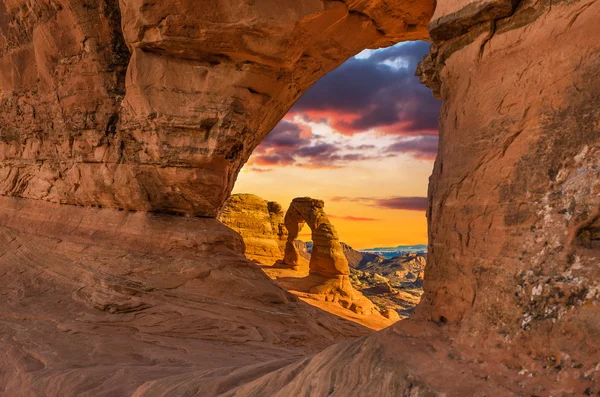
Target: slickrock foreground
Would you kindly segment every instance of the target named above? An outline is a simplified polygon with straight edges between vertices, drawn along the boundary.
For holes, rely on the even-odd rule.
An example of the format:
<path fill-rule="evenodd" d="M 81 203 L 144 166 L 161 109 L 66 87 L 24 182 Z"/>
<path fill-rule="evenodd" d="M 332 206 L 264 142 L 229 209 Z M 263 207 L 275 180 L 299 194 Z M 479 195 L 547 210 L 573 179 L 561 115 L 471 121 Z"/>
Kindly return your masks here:
<path fill-rule="evenodd" d="M 318 351 L 338 340 L 368 334 L 367 329 L 305 304 L 273 284 L 258 267 L 243 257 L 241 237 L 214 219 L 174 217 L 147 213 L 73 207 L 23 199 L 0 198 L 0 285 L 4 302 L 0 310 L 0 356 L 2 396 L 112 396 L 131 395 L 145 382 L 168 376 L 289 359 Z"/>
<path fill-rule="evenodd" d="M 600 2 L 591 0 L 554 1 L 446 0 L 433 1 L 377 0 L 207 0 L 199 7 L 196 0 L 42 0 L 28 1 L 0 0 L 0 195 L 0 228 L 0 289 L 4 301 L 0 313 L 0 391 L 6 396 L 397 396 L 587 396 L 600 393 L 600 276 L 598 239 L 600 199 L 600 41 L 597 24 Z M 242 256 L 241 240 L 215 220 L 249 154 L 314 81 L 363 49 L 429 37 L 434 45 L 417 73 L 442 102 L 439 153 L 429 187 L 429 252 L 424 299 L 413 317 L 372 335 L 330 345 L 365 331 L 294 300 Z M 207 217 L 188 219 L 170 214 Z"/>

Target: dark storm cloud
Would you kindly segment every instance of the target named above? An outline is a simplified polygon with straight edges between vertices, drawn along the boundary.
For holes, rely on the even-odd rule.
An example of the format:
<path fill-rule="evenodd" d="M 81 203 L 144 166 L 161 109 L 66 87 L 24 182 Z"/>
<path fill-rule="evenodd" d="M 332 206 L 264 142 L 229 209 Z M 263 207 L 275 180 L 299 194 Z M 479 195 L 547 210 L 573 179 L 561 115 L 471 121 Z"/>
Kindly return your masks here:
<path fill-rule="evenodd" d="M 329 157 L 339 152 L 335 145 L 326 143 L 320 143 L 322 144 L 317 144 L 313 146 L 301 147 L 294 153 L 298 156 L 303 157 L 322 158 Z"/>
<path fill-rule="evenodd" d="M 271 166 L 279 165 L 281 166 L 292 165 L 296 162 L 293 156 L 287 153 L 276 154 L 265 154 L 257 153 L 253 159 L 252 165 L 267 166 Z"/>
<path fill-rule="evenodd" d="M 332 201 L 346 201 L 366 204 L 366 205 L 388 209 L 398 210 L 421 211 L 425 211 L 427 208 L 427 197 L 389 197 L 385 198 L 369 197 L 352 197 L 336 196 L 329 199 Z"/>
<path fill-rule="evenodd" d="M 414 138 L 402 139 L 386 148 L 386 152 L 394 154 L 399 153 L 409 154 L 418 159 L 430 160 L 434 160 L 437 154 L 438 146 L 438 137 L 434 135 L 425 135 Z"/>
<path fill-rule="evenodd" d="M 421 84 L 414 75 L 417 64 L 428 51 L 429 44 L 424 42 L 410 42 L 374 52 L 368 59 L 352 58 L 320 80 L 304 94 L 290 111 L 295 114 L 303 114 L 313 120 L 321 118 L 329 119 L 329 124 L 344 134 L 358 133 L 374 128 L 378 128 L 389 134 L 399 134 L 403 135 L 437 133 L 437 120 L 441 103 L 434 99 L 429 89 Z"/>
<path fill-rule="evenodd" d="M 427 197 L 393 197 L 391 198 L 387 198 L 379 199 L 375 200 L 374 205 L 385 208 L 390 209 L 401 210 L 424 211 L 427 209 Z"/>

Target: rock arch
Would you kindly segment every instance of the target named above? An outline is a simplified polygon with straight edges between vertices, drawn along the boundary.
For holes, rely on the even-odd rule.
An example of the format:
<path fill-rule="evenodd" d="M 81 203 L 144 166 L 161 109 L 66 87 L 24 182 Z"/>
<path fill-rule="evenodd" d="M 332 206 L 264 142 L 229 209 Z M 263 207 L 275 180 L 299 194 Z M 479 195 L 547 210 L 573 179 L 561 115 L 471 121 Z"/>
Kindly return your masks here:
<path fill-rule="evenodd" d="M 305 224 L 311 229 L 313 245 L 309 267 L 309 273 L 329 278 L 347 277 L 349 273 L 349 266 L 336 231 L 324 212 L 324 202 L 306 197 L 293 199 L 284 217 L 284 223 L 288 233 L 283 262 L 287 265 L 293 267 L 298 267 L 298 249 L 294 243 Z"/>
<path fill-rule="evenodd" d="M 129 314 L 178 298 L 200 305 L 226 294 L 238 309 L 253 301 L 254 315 L 268 321 L 268 328 L 212 321 L 220 336 L 229 332 L 239 340 L 263 341 L 269 327 L 280 330 L 271 340 L 286 337 L 277 316 L 294 319 L 293 328 L 318 329 L 287 297 L 232 254 L 240 244 L 208 219 L 154 216 L 146 211 L 214 217 L 229 194 L 239 170 L 253 149 L 312 82 L 360 50 L 413 39 L 432 39 L 433 45 L 418 74 L 444 103 L 440 119 L 440 147 L 429 189 L 429 265 L 425 280 L 425 297 L 414 318 L 373 336 L 337 346 L 276 372 L 274 366 L 240 372 L 250 380 L 262 374 L 263 378 L 237 388 L 236 395 L 303 395 L 309 382 L 314 393 L 345 395 L 392 395 L 399 390 L 417 395 L 470 395 L 475 390 L 491 395 L 571 395 L 597 393 L 600 375 L 596 366 L 600 349 L 600 277 L 596 232 L 600 198 L 599 74 L 598 1 L 437 1 L 434 15 L 434 1 L 208 0 L 200 8 L 197 1 L 101 0 L 0 0 L 0 166 L 2 277 L 8 333 L 18 332 L 2 365 L 28 376 L 8 384 L 4 392 L 19 395 L 45 390 L 77 366 L 68 389 L 86 392 L 85 384 L 101 360 L 91 356 L 84 368 L 66 358 L 59 366 L 47 352 L 88 343 L 76 337 L 94 320 L 102 324 L 89 337 L 102 345 L 115 330 L 111 313 L 122 314 L 123 329 L 150 330 Z M 113 360 L 127 360 L 132 382 L 97 381 L 125 393 L 138 386 L 140 396 L 175 387 L 215 391 L 223 386 L 203 371 L 181 382 L 172 366 L 161 381 L 143 369 L 149 360 L 114 354 Z M 206 321 L 199 310 L 169 304 L 169 313 L 153 313 L 149 318 L 168 317 L 158 328 L 193 318 Z M 142 266 L 123 270 L 121 261 L 130 252 Z M 36 344 L 19 345 L 24 329 Z M 43 344 L 41 350 L 27 355 L 30 346 Z M 18 303 L 50 294 L 54 298 Z M 85 322 L 74 319 L 79 312 L 86 312 Z M 260 282 L 267 292 L 252 293 Z M 117 350 L 127 351 L 132 344 L 121 344 Z M 235 312 L 249 322 L 247 311 Z M 55 342 L 66 336 L 72 344 Z M 91 210 L 73 205 L 103 207 Z M 21 285 L 36 293 L 22 293 Z M 23 328 L 22 320 L 36 325 Z"/>

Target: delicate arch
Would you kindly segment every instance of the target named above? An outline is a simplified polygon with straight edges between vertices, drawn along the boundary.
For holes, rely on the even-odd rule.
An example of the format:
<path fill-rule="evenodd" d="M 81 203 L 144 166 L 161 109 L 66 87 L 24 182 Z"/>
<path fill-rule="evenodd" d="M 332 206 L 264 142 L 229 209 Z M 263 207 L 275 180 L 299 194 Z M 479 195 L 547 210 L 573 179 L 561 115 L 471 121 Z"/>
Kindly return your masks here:
<path fill-rule="evenodd" d="M 324 201 L 305 197 L 303 198 L 295 198 L 290 205 L 284 219 L 285 226 L 288 230 L 288 236 L 285 248 L 284 260 L 285 264 L 294 267 L 298 267 L 299 253 L 294 243 L 305 224 L 311 229 L 313 245 L 309 266 L 310 274 L 315 274 L 330 278 L 349 275 L 349 269 L 348 262 L 344 254 L 339 238 L 335 229 L 324 212 Z"/>

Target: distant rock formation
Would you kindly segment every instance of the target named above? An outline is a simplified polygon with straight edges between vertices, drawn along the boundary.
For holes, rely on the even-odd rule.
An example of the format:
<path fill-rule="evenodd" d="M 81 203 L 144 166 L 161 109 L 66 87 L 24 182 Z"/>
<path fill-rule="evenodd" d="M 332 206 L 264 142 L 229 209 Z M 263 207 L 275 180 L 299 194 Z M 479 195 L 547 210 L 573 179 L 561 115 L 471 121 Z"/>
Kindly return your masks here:
<path fill-rule="evenodd" d="M 285 248 L 284 263 L 292 267 L 298 267 L 299 252 L 294 242 L 303 226 L 307 224 L 311 230 L 313 244 L 309 266 L 310 273 L 330 278 L 335 278 L 341 276 L 346 276 L 350 274 L 348 262 L 344 254 L 342 246 L 336 231 L 324 212 L 324 201 L 304 197 L 293 199 L 284 219 L 285 226 L 289 232 Z"/>
<path fill-rule="evenodd" d="M 324 310 L 335 312 L 328 304 L 333 303 L 361 315 L 371 315 L 377 311 L 391 321 L 408 317 L 413 311 L 423 292 L 422 283 L 423 272 L 426 264 L 426 254 L 405 254 L 389 259 L 380 254 L 359 252 L 346 243 L 339 242 L 339 236 L 325 214 L 323 201 L 306 198 L 294 199 L 285 217 L 281 205 L 275 202 L 266 200 L 252 194 L 235 194 L 229 198 L 219 216 L 219 220 L 239 234 L 244 242 L 244 253 L 247 258 L 262 265 L 266 274 L 288 290 L 303 296 L 310 296 L 313 304 L 316 299 Z M 313 237 L 319 244 L 294 239 L 306 223 L 314 228 Z M 349 276 L 338 271 L 335 266 L 344 268 L 344 258 L 349 270 Z M 328 265 L 334 269 L 323 272 L 314 270 Z M 370 320 L 363 318 L 365 325 L 378 326 Z M 293 233 L 289 233 L 285 225 L 286 220 Z M 306 214 L 307 223 L 302 214 Z M 343 257 L 339 257 L 340 249 Z M 313 249 L 316 254 L 312 257 Z"/>
<path fill-rule="evenodd" d="M 272 201 L 267 201 L 253 194 L 235 194 L 230 197 L 220 214 L 218 218 L 221 222 L 241 235 L 245 244 L 245 254 L 247 258 L 256 262 L 269 265 L 281 258 L 287 235 L 287 231 L 283 225 L 283 211 L 281 205 Z"/>
<path fill-rule="evenodd" d="M 295 270 L 299 268 L 301 258 L 308 253 L 307 244 L 298 243 L 296 238 L 306 223 L 312 231 L 312 244 L 310 248 L 309 276 L 303 279 L 303 285 L 308 292 L 322 297 L 325 301 L 338 303 L 343 307 L 351 310 L 359 314 L 368 314 L 377 313 L 378 311 L 371 301 L 364 297 L 361 293 L 354 289 L 350 281 L 350 270 L 343 246 L 335 229 L 324 212 L 324 201 L 305 197 L 293 199 L 284 217 L 284 223 L 288 232 L 283 264 Z M 306 249 L 301 251 L 298 247 Z"/>
<path fill-rule="evenodd" d="M 386 259 L 379 255 L 380 254 L 364 253 L 356 250 L 347 244 L 343 242 L 341 244 L 345 255 L 348 261 L 350 267 L 355 269 L 365 265 L 374 261 Z"/>
<path fill-rule="evenodd" d="M 299 256 L 309 261 L 311 257 L 312 245 L 312 241 L 310 244 L 310 250 L 309 248 L 309 244 L 306 242 L 299 240 L 295 240 L 294 243 L 295 246 L 298 251 Z"/>
<path fill-rule="evenodd" d="M 363 262 L 358 268 L 351 268 L 351 281 L 353 286 L 370 299 L 374 303 L 381 308 L 396 310 L 402 319 L 411 315 L 419 302 L 423 293 L 423 278 L 427 260 L 427 254 L 408 253 L 389 259 L 379 255 L 375 260 Z M 387 317 L 384 310 L 383 315 Z"/>
<path fill-rule="evenodd" d="M 388 279 L 393 286 L 398 286 L 403 282 L 420 282 L 422 281 L 427 261 L 427 254 L 422 254 L 411 253 L 388 259 L 381 257 L 376 260 L 363 263 L 357 270 L 378 274 Z"/>

